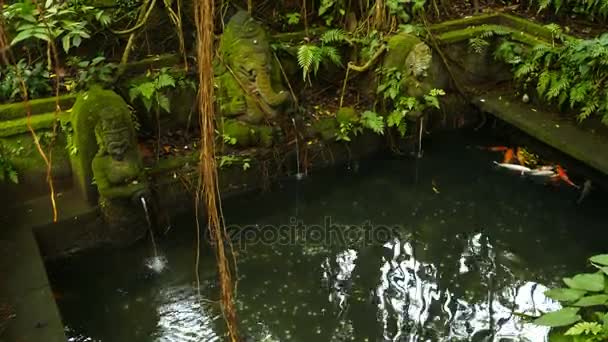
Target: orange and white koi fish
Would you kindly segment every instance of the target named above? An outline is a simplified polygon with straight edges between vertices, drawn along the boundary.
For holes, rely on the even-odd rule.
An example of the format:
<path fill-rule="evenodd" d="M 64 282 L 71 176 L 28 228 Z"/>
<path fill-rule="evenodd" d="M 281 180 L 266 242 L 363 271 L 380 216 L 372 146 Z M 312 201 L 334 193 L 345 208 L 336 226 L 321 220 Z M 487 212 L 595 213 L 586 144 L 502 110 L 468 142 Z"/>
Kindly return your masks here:
<path fill-rule="evenodd" d="M 571 181 L 568 176 L 564 168 L 559 165 L 556 165 L 555 169 L 559 178 L 560 179 L 567 184 L 574 187 L 578 189 L 580 187 Z"/>
<path fill-rule="evenodd" d="M 510 163 L 513 161 L 514 157 L 514 151 L 512 148 L 508 148 L 505 152 L 504 154 L 503 163 L 506 164 Z"/>

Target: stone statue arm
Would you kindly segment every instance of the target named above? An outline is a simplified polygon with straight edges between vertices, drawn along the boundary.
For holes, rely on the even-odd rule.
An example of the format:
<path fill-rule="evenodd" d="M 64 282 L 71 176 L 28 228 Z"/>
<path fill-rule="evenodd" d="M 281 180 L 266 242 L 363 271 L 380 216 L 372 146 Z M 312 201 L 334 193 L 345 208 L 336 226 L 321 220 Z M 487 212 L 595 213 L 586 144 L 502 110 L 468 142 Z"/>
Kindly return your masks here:
<path fill-rule="evenodd" d="M 139 195 L 145 196 L 148 190 L 145 175 L 143 172 L 135 179 L 124 184 L 113 184 L 107 177 L 107 166 L 106 161 L 100 158 L 95 158 L 92 163 L 92 167 L 95 180 L 100 196 L 101 196 L 107 199 L 132 198 Z"/>

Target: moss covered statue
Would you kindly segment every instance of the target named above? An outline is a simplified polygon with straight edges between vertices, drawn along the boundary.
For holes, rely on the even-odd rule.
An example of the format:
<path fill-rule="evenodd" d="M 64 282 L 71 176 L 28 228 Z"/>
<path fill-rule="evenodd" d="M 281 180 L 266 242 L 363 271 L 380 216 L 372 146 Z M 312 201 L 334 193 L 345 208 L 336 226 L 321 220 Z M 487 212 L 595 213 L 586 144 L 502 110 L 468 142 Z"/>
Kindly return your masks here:
<path fill-rule="evenodd" d="M 78 152 L 71 157 L 75 183 L 89 201 L 98 201 L 106 222 L 115 226 L 124 226 L 141 216 L 141 205 L 133 201 L 139 202 L 139 198 L 148 194 L 148 187 L 143 166 L 137 147 L 135 133 L 128 106 L 122 98 L 112 91 L 99 88 L 93 88 L 80 94 L 72 110 L 71 119 L 74 131 L 73 142 Z"/>
<path fill-rule="evenodd" d="M 257 22 L 245 11 L 239 11 L 229 21 L 221 38 L 219 50 L 219 58 L 216 62 L 215 72 L 218 91 L 218 102 L 220 113 L 223 118 L 223 133 L 237 139 L 237 144 L 241 146 L 270 146 L 273 141 L 271 128 L 278 116 L 285 112 L 290 102 L 289 93 L 283 89 L 280 67 L 271 52 L 267 33 L 261 25 Z"/>

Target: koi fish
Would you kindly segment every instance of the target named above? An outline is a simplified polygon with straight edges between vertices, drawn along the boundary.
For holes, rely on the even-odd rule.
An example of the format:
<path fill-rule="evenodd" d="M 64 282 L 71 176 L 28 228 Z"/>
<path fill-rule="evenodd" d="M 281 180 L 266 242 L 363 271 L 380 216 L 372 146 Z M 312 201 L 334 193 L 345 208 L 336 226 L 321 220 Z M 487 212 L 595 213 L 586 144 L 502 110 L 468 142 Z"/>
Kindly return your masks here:
<path fill-rule="evenodd" d="M 503 162 L 505 164 L 510 163 L 513 161 L 514 157 L 514 150 L 511 148 L 510 148 L 505 151 Z"/>
<path fill-rule="evenodd" d="M 485 149 L 489 151 L 496 152 L 503 152 L 508 150 L 509 148 L 505 146 L 492 146 L 488 147 L 480 147 L 481 149 Z"/>
<path fill-rule="evenodd" d="M 498 167 L 506 169 L 512 171 L 520 172 L 522 176 L 523 175 L 532 171 L 530 168 L 520 165 L 504 163 L 499 163 L 495 161 L 494 160 L 494 164 Z"/>
<path fill-rule="evenodd" d="M 526 160 L 523 148 L 517 147 L 516 152 L 516 158 L 521 165 L 527 165 Z"/>
<path fill-rule="evenodd" d="M 580 187 L 571 181 L 566 173 L 566 172 L 560 165 L 556 165 L 555 169 L 559 178 L 560 179 L 569 185 L 574 187 L 576 188 L 580 188 Z"/>
<path fill-rule="evenodd" d="M 588 195 L 592 189 L 592 184 L 591 180 L 587 179 L 584 183 L 583 188 L 581 192 L 581 194 L 578 200 L 577 199 L 577 204 L 580 204 Z"/>
<path fill-rule="evenodd" d="M 535 170 L 530 170 L 532 171 L 528 173 L 529 176 L 540 177 L 544 177 L 551 178 L 557 175 L 556 174 L 554 171 L 550 170 L 534 169 Z"/>

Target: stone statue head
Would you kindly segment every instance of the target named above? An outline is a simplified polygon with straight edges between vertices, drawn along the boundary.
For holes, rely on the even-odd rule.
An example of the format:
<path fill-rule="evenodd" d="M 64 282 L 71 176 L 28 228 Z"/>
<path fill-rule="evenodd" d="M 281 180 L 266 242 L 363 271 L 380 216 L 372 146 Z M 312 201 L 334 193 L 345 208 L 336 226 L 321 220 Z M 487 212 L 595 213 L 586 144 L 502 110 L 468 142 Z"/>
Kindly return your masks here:
<path fill-rule="evenodd" d="M 109 112 L 104 115 L 100 116 L 100 119 L 95 129 L 98 137 L 98 142 L 100 146 L 100 150 L 109 155 L 112 159 L 119 160 L 123 160 L 124 156 L 131 146 L 132 142 L 131 129 L 130 124 L 121 113 Z"/>

